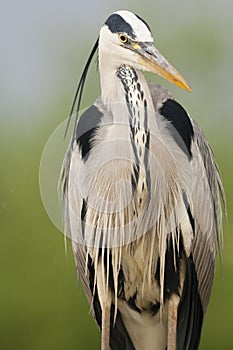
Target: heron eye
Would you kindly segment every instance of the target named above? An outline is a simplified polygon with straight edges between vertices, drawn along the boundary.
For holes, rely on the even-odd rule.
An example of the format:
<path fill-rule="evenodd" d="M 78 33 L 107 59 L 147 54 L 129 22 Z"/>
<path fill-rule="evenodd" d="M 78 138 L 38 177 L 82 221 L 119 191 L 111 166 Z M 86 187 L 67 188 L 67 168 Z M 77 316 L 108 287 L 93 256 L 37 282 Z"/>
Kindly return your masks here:
<path fill-rule="evenodd" d="M 118 35 L 120 41 L 125 44 L 126 43 L 128 42 L 128 38 L 125 34 L 121 33 Z"/>

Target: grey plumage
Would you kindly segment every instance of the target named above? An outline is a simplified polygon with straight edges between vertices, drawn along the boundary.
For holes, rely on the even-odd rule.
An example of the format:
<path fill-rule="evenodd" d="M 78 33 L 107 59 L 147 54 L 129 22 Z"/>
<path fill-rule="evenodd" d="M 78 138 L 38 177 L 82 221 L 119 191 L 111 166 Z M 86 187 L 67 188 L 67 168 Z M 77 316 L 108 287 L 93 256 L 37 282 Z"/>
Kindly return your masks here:
<path fill-rule="evenodd" d="M 113 350 L 197 349 L 200 339 L 202 324 L 209 300 L 213 280 L 216 251 L 222 240 L 221 196 L 224 202 L 224 194 L 220 176 L 210 148 L 202 132 L 196 123 L 174 99 L 166 89 L 153 83 L 147 83 L 139 70 L 138 63 L 130 64 L 123 58 L 112 72 L 105 62 L 105 41 L 108 36 L 123 32 L 133 43 L 126 43 L 128 50 L 138 50 L 137 28 L 144 32 L 140 38 L 152 38 L 149 28 L 141 19 L 126 11 L 120 11 L 108 19 L 100 34 L 99 58 L 102 95 L 81 117 L 77 122 L 71 144 L 64 161 L 61 178 L 63 196 L 65 229 L 70 234 L 78 273 L 81 279 L 94 316 L 104 335 L 102 349 L 106 350 L 108 341 L 108 317 L 110 332 L 110 345 Z M 164 67 L 175 79 L 176 84 L 188 89 L 184 79 L 166 62 Z M 148 43 L 148 50 L 152 53 L 152 44 Z"/>

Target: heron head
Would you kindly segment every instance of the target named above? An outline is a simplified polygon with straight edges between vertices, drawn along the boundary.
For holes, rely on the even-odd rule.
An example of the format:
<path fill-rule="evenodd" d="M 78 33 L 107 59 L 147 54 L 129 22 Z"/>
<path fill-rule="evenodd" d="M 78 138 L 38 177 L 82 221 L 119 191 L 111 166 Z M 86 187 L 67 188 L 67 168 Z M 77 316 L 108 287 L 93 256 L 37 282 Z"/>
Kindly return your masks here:
<path fill-rule="evenodd" d="M 128 11 L 117 11 L 108 17 L 108 18 L 100 31 L 99 40 L 99 61 L 104 61 L 103 65 L 110 64 L 114 66 L 112 68 L 117 69 L 123 64 L 129 65 L 136 69 L 138 69 L 155 73 L 163 77 L 172 83 L 186 90 L 192 91 L 184 79 L 177 71 L 163 56 L 155 47 L 153 37 L 150 28 L 147 23 L 138 16 Z"/>

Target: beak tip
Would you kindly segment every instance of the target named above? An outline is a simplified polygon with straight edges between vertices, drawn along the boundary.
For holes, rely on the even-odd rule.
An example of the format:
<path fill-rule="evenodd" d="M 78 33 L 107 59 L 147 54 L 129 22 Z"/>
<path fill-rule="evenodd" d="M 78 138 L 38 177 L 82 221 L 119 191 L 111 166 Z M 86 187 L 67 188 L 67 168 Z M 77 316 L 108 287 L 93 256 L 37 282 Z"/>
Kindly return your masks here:
<path fill-rule="evenodd" d="M 189 92 L 192 92 L 192 90 L 186 81 L 179 75 L 179 79 L 175 82 L 173 82 L 174 84 L 185 90 Z"/>

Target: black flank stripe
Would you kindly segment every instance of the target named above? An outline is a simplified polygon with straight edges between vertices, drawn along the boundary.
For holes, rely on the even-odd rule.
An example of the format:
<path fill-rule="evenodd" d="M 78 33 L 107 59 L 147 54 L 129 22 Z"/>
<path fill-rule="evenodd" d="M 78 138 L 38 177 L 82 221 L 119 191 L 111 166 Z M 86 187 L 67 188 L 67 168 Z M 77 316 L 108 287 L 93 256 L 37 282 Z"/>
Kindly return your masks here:
<path fill-rule="evenodd" d="M 85 218 L 87 211 L 87 204 L 85 200 L 83 199 L 82 207 L 81 212 L 81 223 L 82 237 L 84 240 L 85 234 Z"/>
<path fill-rule="evenodd" d="M 123 299 L 125 294 L 124 293 L 124 284 L 125 280 L 123 270 L 121 265 L 118 275 L 118 294 L 117 292 L 118 297 L 119 297 Z"/>
<path fill-rule="evenodd" d="M 184 202 L 189 218 L 190 223 L 192 227 L 193 233 L 194 235 L 195 233 L 195 220 L 192 213 L 190 208 L 190 204 L 188 202 L 187 196 L 185 192 L 183 192 L 183 198 Z"/>
<path fill-rule="evenodd" d="M 83 202 L 81 212 L 81 219 L 82 221 L 86 218 L 85 217 L 87 211 L 87 207 L 86 202 L 83 198 Z"/>
<path fill-rule="evenodd" d="M 127 331 L 122 320 L 120 313 L 118 309 L 116 320 L 114 324 L 114 319 L 115 307 L 112 303 L 110 314 L 110 345 L 112 350 L 136 350 L 132 343 Z M 88 255 L 88 261 L 89 281 L 89 285 L 92 293 L 94 292 L 93 301 L 93 307 L 95 318 L 100 329 L 101 329 L 102 317 L 101 305 L 99 300 L 97 286 L 94 291 L 94 277 L 95 275 L 94 264 L 91 257 Z"/>
<path fill-rule="evenodd" d="M 173 247 L 172 239 L 168 237 L 167 242 L 167 248 L 165 256 L 165 261 L 164 284 L 164 299 L 167 300 L 174 293 L 178 295 L 179 295 L 180 279 L 180 270 L 181 260 L 184 254 L 183 243 L 181 238 L 180 241 L 179 250 L 178 252 L 177 246 Z M 160 256 L 157 261 L 157 263 L 155 275 L 155 279 L 157 282 L 159 286 L 161 286 L 160 281 Z M 174 258 L 174 254 L 175 252 L 175 256 Z"/>
<path fill-rule="evenodd" d="M 172 294 L 174 293 L 179 294 L 180 280 L 180 266 L 181 256 L 182 247 L 180 247 L 181 249 L 178 253 L 176 242 L 174 248 L 173 245 L 172 240 L 171 238 L 167 240 L 167 248 L 165 258 L 165 264 L 164 285 L 164 295 L 165 301 Z M 175 256 L 174 258 L 174 254 L 175 252 Z"/>
<path fill-rule="evenodd" d="M 186 259 L 186 273 L 182 295 L 178 310 L 177 338 L 177 349 L 180 350 L 186 349 L 193 350 L 197 350 L 199 345 L 201 334 L 203 319 L 203 310 L 201 301 L 200 296 L 198 290 L 198 283 L 195 265 L 193 261 L 192 254 L 190 257 Z"/>
<path fill-rule="evenodd" d="M 96 292 L 97 287 L 93 296 L 93 307 L 95 315 L 95 318 L 98 325 L 101 329 L 102 315 L 101 307 L 100 303 L 97 291 Z M 95 275 L 94 264 L 89 254 L 88 256 L 88 265 L 87 265 L 89 273 L 89 282 L 90 290 L 92 291 L 92 295 L 94 291 L 94 277 Z"/>

